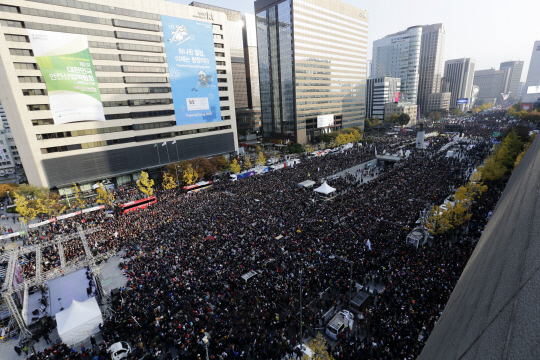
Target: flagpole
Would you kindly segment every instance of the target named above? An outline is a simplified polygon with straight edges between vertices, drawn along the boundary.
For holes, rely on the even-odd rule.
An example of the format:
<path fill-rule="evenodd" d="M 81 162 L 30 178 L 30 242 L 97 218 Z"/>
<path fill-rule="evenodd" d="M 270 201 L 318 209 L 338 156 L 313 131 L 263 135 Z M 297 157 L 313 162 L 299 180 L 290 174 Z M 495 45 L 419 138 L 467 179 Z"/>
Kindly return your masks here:
<path fill-rule="evenodd" d="M 180 162 L 178 150 L 177 145 L 176 139 L 175 138 L 174 142 L 176 146 L 177 156 L 177 161 Z"/>
<path fill-rule="evenodd" d="M 155 146 L 157 151 L 159 164 L 160 168 L 160 173 L 161 171 L 161 163 L 160 159 L 159 148 L 157 142 L 156 142 Z"/>

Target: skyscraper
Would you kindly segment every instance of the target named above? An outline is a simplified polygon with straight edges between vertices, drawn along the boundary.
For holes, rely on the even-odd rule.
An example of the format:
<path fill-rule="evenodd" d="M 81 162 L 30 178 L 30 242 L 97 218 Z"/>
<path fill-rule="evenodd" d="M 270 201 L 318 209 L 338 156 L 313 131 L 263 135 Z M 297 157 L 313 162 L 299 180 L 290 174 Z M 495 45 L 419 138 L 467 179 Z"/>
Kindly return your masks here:
<path fill-rule="evenodd" d="M 244 22 L 243 29 L 244 51 L 245 66 L 246 70 L 247 87 L 248 107 L 251 108 L 260 108 L 259 70 L 258 69 L 257 42 L 256 23 L 254 14 L 243 14 L 243 21 Z"/>
<path fill-rule="evenodd" d="M 262 121 L 263 134 L 268 137 L 285 138 L 301 143 L 314 140 L 316 136 L 342 128 L 357 126 L 363 126 L 365 115 L 365 92 L 368 16 L 367 12 L 337 0 L 256 0 L 255 6 L 259 63 Z"/>
<path fill-rule="evenodd" d="M 407 101 L 416 104 L 418 91 L 422 34 L 422 26 L 413 26 L 404 31 L 392 34 L 373 42 L 373 53 L 371 77 L 392 77 L 401 78 L 401 92 L 404 93 Z"/>
<path fill-rule="evenodd" d="M 523 91 L 523 97 L 522 102 L 531 104 L 540 101 L 540 40 L 534 43 L 532 54 L 526 81 Z"/>
<path fill-rule="evenodd" d="M 428 102 L 429 94 L 441 92 L 441 79 L 443 71 L 443 57 L 445 41 L 445 31 L 443 25 L 439 23 L 440 24 L 426 25 L 422 27 L 422 36 L 419 71 L 418 96 L 418 102 L 420 113 L 424 113 L 428 108 Z"/>
<path fill-rule="evenodd" d="M 524 61 L 508 61 L 500 64 L 500 70 L 509 69 L 510 75 L 508 91 L 509 95 L 509 99 L 513 100 L 517 99 L 519 91 L 519 84 L 521 80 L 522 71 L 523 71 Z"/>
<path fill-rule="evenodd" d="M 385 104 L 396 101 L 396 94 L 400 92 L 401 80 L 400 78 L 381 77 L 383 78 L 368 78 L 366 82 L 366 117 L 372 119 L 377 118 L 380 120 L 384 119 Z"/>
<path fill-rule="evenodd" d="M 469 104 L 471 100 L 475 64 L 475 60 L 470 58 L 462 58 L 460 59 L 447 60 L 445 63 L 444 78 L 442 81 L 442 92 L 451 92 L 450 108 L 458 108 L 457 99 L 465 98 L 469 99 Z"/>

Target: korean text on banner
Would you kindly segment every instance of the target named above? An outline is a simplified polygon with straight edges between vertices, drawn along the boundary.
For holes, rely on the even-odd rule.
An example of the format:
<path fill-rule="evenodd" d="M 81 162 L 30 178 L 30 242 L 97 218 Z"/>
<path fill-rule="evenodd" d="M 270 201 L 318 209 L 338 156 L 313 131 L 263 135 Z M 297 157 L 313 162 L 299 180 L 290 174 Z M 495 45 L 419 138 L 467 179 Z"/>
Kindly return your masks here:
<path fill-rule="evenodd" d="M 36 59 L 46 83 L 53 120 L 56 125 L 61 124 L 80 121 L 105 121 L 104 113 L 94 68 L 88 46 L 87 35 L 72 34 L 35 30 L 28 30 L 31 44 Z"/>
<path fill-rule="evenodd" d="M 212 24 L 203 22 L 161 15 L 165 46 L 176 120 L 177 126 L 193 124 L 221 121 L 221 115 L 213 35 Z"/>

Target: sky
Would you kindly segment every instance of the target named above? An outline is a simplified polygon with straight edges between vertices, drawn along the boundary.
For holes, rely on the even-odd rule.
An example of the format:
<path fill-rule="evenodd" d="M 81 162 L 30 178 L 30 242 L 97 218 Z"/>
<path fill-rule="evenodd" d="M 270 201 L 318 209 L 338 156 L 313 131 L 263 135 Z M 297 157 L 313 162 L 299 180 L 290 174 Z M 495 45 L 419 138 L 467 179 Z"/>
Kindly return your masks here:
<path fill-rule="evenodd" d="M 442 23 L 446 32 L 446 40 L 443 60 L 447 60 L 465 57 L 470 57 L 476 59 L 476 70 L 480 70 L 493 68 L 498 69 L 501 62 L 512 60 L 523 60 L 524 66 L 521 81 L 525 81 L 535 40 L 540 40 L 540 33 L 538 18 L 540 11 L 540 1 L 535 0 L 373 0 L 340 0 L 369 12 L 368 34 L 368 60 L 371 59 L 373 41 L 411 26 Z M 254 10 L 254 0 L 197 0 L 200 2 L 253 14 Z M 168 0 L 188 5 L 192 0 Z"/>

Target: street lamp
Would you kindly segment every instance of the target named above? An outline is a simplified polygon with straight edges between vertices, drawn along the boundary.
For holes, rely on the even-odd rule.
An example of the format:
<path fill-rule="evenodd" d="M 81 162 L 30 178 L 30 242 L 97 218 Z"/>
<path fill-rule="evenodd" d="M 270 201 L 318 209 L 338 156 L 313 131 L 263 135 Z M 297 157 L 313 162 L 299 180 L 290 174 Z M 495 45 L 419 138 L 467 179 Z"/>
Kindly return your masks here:
<path fill-rule="evenodd" d="M 209 360 L 209 356 L 208 352 L 210 336 L 206 333 L 202 340 L 205 348 L 206 350 L 206 359 Z"/>

